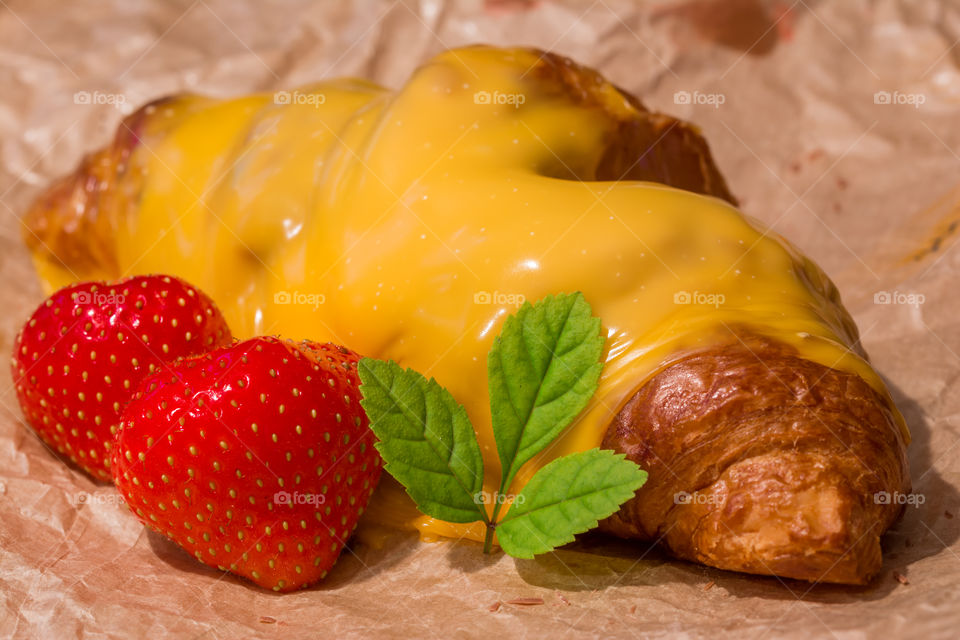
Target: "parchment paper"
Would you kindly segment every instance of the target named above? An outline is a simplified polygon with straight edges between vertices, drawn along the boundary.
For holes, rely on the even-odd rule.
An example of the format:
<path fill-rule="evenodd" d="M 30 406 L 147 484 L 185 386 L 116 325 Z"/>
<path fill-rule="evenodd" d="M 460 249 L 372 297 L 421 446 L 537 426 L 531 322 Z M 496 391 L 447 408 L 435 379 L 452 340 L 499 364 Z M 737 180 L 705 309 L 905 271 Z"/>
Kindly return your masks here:
<path fill-rule="evenodd" d="M 670 559 L 656 548 L 588 536 L 567 548 L 531 561 L 483 557 L 476 543 L 420 543 L 412 532 L 384 532 L 366 524 L 325 582 L 309 591 L 276 596 L 201 565 L 172 544 L 144 531 L 108 485 L 99 485 L 56 459 L 23 427 L 7 373 L 0 382 L 0 637 L 99 638 L 376 637 L 711 637 L 956 637 L 960 619 L 960 393 L 960 331 L 954 274 L 960 261 L 950 222 L 960 219 L 960 10 L 955 3 L 845 0 L 841 2 L 718 0 L 683 2 L 466 2 L 448 5 L 426 0 L 335 2 L 206 0 L 169 2 L 6 0 L 0 3 L 0 160 L 0 352 L 9 353 L 12 336 L 42 297 L 21 241 L 19 215 L 50 179 L 73 168 L 84 152 L 107 142 L 123 113 L 146 100 L 182 90 L 224 95 L 284 87 L 337 75 L 361 75 L 396 88 L 420 62 L 444 48 L 475 42 L 536 45 L 596 67 L 652 107 L 698 122 L 746 212 L 768 223 L 818 261 L 835 280 L 863 332 L 863 343 L 890 384 L 913 432 L 910 461 L 916 494 L 924 497 L 887 536 L 884 572 L 868 589 L 830 587 L 729 573 Z M 541 605 L 508 604 L 515 598 L 543 598 Z"/>

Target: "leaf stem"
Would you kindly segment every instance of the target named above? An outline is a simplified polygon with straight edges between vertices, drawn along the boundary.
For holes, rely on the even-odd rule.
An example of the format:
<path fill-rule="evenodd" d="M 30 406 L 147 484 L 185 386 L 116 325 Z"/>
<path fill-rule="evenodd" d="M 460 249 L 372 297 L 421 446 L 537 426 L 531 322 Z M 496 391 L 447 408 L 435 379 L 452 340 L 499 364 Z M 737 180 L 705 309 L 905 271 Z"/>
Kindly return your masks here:
<path fill-rule="evenodd" d="M 494 494 L 494 505 L 492 514 L 487 522 L 487 528 L 484 543 L 483 554 L 490 554 L 492 550 L 493 539 L 497 524 L 497 519 L 503 503 L 498 499 L 504 490 L 502 485 Z"/>
<path fill-rule="evenodd" d="M 496 524 L 491 522 L 486 525 L 486 532 L 484 542 L 483 553 L 488 556 L 492 551 L 492 545 L 495 532 Z"/>

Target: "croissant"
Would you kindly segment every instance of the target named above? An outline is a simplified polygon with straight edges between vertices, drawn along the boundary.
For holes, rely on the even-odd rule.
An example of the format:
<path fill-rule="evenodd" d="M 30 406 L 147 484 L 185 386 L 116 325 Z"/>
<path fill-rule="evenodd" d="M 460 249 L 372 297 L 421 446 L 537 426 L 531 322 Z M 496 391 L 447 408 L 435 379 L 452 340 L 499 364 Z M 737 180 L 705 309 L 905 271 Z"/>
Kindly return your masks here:
<path fill-rule="evenodd" d="M 881 566 L 880 536 L 900 514 L 897 501 L 877 498 L 910 491 L 905 451 L 910 435 L 882 380 L 870 366 L 836 288 L 818 267 L 777 236 L 742 216 L 696 127 L 646 109 L 637 99 L 568 59 L 534 50 L 473 47 L 444 52 L 419 69 L 398 93 L 360 80 L 334 80 L 291 91 L 222 100 L 185 94 L 151 103 L 125 119 L 111 145 L 85 158 L 77 170 L 47 190 L 27 213 L 25 238 L 45 286 L 51 290 L 74 280 L 164 271 L 186 278 L 217 299 L 237 337 L 271 333 L 344 343 L 369 356 L 392 359 L 434 377 L 464 404 L 477 426 L 491 490 L 500 476 L 485 394 L 485 356 L 503 318 L 522 302 L 562 291 L 582 291 L 606 327 L 606 364 L 594 400 L 557 443 L 520 470 L 518 487 L 550 459 L 597 446 L 621 451 L 649 472 L 648 483 L 600 528 L 621 537 L 661 541 L 674 556 L 726 569 L 816 581 L 855 584 L 868 582 Z M 419 517 L 413 523 L 426 533 L 482 538 L 483 530 Z"/>

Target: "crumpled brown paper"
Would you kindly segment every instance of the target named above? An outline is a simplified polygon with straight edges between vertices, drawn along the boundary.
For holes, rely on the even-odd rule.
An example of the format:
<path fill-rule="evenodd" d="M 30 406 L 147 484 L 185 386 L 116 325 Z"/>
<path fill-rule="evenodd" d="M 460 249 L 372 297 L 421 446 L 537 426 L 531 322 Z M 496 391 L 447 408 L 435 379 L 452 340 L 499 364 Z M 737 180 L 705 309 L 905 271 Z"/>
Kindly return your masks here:
<path fill-rule="evenodd" d="M 20 239 L 19 214 L 50 179 L 73 168 L 83 153 L 106 142 L 124 112 L 152 98 L 181 91 L 228 95 L 300 84 L 335 75 L 358 75 L 398 87 L 417 64 L 444 48 L 476 42 L 538 45 L 597 68 L 651 106 L 700 124 L 743 207 L 817 260 L 835 280 L 862 331 L 864 344 L 892 388 L 914 434 L 909 457 L 917 499 L 886 538 L 884 573 L 867 589 L 821 586 L 724 572 L 669 559 L 660 550 L 589 535 L 568 548 L 530 560 L 483 556 L 475 543 L 420 543 L 414 534 L 364 525 L 327 580 L 309 591 L 279 596 L 208 568 L 137 524 L 113 490 L 60 463 L 22 425 L 9 377 L 0 382 L 0 637 L 426 637 L 873 637 L 956 637 L 960 588 L 960 329 L 953 274 L 960 260 L 954 239 L 960 218 L 960 9 L 940 2 L 699 0 L 655 3 L 478 1 L 449 4 L 428 0 L 334 2 L 205 0 L 172 2 L 6 0 L 0 11 L 0 203 L 5 213 L 0 230 L 0 350 L 8 352 L 17 329 L 42 296 Z M 511 604 L 519 598 L 542 598 L 542 604 Z"/>

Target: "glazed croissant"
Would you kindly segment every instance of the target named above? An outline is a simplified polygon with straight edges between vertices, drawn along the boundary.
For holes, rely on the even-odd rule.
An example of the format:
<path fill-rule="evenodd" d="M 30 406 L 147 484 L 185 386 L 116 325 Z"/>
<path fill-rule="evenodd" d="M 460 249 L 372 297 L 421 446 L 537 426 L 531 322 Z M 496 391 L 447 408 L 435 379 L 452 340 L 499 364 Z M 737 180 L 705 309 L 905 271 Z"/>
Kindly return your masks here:
<path fill-rule="evenodd" d="M 727 569 L 827 582 L 865 583 L 881 568 L 880 536 L 898 516 L 899 506 L 876 496 L 910 491 L 905 450 L 909 434 L 881 379 L 869 365 L 835 287 L 814 263 L 740 214 L 701 137 L 691 125 L 650 111 L 595 73 L 560 57 L 532 50 L 476 47 L 445 52 L 418 70 L 398 93 L 359 80 L 337 80 L 290 92 L 222 100 L 183 95 L 150 104 L 125 120 L 112 144 L 86 158 L 77 171 L 49 189 L 26 216 L 26 237 L 43 280 L 50 290 L 73 280 L 162 271 L 185 277 L 217 299 L 237 336 L 270 333 L 342 342 L 369 356 L 389 358 L 434 377 L 464 403 L 480 433 L 490 488 L 500 479 L 485 394 L 485 356 L 504 316 L 520 303 L 562 291 L 583 291 L 607 332 L 606 364 L 595 399 L 557 444 L 523 468 L 518 484 L 557 455 L 598 446 L 622 451 L 650 472 L 648 484 L 601 527 L 620 536 L 661 541 L 676 556 Z M 417 526 L 433 533 L 482 537 L 482 531 L 420 518 Z"/>

